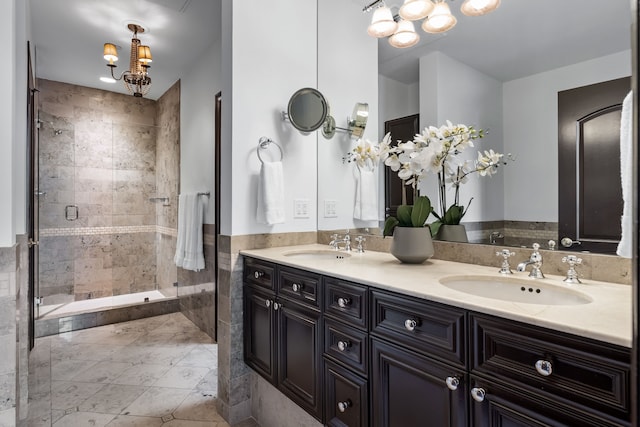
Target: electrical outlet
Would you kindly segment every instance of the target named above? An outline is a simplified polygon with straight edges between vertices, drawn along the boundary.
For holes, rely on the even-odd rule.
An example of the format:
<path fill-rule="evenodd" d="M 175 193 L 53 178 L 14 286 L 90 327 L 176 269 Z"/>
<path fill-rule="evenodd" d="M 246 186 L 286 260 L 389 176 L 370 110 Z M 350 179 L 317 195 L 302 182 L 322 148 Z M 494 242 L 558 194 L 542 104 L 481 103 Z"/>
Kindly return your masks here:
<path fill-rule="evenodd" d="M 333 218 L 337 217 L 337 200 L 325 200 L 324 203 L 324 217 L 327 218 Z"/>
<path fill-rule="evenodd" d="M 309 218 L 309 207 L 310 201 L 307 199 L 295 199 L 294 202 L 294 218 Z"/>

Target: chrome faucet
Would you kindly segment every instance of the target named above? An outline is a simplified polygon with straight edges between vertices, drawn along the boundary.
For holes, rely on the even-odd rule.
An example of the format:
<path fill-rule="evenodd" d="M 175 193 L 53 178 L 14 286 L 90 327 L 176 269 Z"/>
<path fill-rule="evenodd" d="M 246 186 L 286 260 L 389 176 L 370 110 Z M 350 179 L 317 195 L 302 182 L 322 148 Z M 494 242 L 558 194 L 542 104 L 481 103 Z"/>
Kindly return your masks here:
<path fill-rule="evenodd" d="M 351 245 L 350 240 L 349 230 L 346 230 L 344 237 L 340 238 L 338 234 L 332 234 L 331 237 L 332 240 L 330 241 L 329 245 L 332 249 L 337 251 L 340 250 L 339 243 L 344 243 L 344 251 L 349 252 L 351 251 Z"/>
<path fill-rule="evenodd" d="M 528 265 L 532 265 L 532 268 L 529 277 L 539 279 L 545 277 L 541 270 L 542 262 L 543 264 L 542 256 L 539 252 L 540 245 L 537 243 L 532 244 L 533 252 L 530 257 L 528 261 L 523 262 L 519 263 L 517 267 L 517 271 L 521 272 L 525 271 Z"/>

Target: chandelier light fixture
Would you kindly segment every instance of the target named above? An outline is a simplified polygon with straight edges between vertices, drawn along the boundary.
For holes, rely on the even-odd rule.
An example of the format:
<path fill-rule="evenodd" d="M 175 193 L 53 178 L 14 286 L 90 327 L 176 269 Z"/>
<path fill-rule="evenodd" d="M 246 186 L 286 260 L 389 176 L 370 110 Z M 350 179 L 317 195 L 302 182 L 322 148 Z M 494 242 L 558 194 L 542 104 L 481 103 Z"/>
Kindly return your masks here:
<path fill-rule="evenodd" d="M 405 0 L 395 16 L 382 0 L 376 0 L 363 8 L 363 12 L 373 12 L 372 20 L 368 30 L 368 34 L 378 38 L 389 37 L 389 43 L 393 46 L 399 48 L 407 48 L 419 43 L 420 37 L 415 29 L 412 21 L 424 20 L 421 25 L 422 30 L 432 34 L 443 33 L 453 28 L 457 22 L 456 17 L 452 14 L 449 6 L 445 0 Z M 501 0 L 464 0 L 460 9 L 463 14 L 469 16 L 480 16 L 491 12 L 499 7 Z"/>
<path fill-rule="evenodd" d="M 133 34 L 131 45 L 129 69 L 124 71 L 119 77 L 115 77 L 114 70 L 117 67 L 114 62 L 118 60 L 118 57 L 116 45 L 111 43 L 105 43 L 103 53 L 104 59 L 108 61 L 106 65 L 110 68 L 113 79 L 117 81 L 122 80 L 129 93 L 136 97 L 141 97 L 147 94 L 151 86 L 151 79 L 148 74 L 148 70 L 152 61 L 151 51 L 149 46 L 143 45 L 137 37 L 138 34 L 144 33 L 145 29 L 141 26 L 136 24 L 130 23 L 127 27 Z"/>

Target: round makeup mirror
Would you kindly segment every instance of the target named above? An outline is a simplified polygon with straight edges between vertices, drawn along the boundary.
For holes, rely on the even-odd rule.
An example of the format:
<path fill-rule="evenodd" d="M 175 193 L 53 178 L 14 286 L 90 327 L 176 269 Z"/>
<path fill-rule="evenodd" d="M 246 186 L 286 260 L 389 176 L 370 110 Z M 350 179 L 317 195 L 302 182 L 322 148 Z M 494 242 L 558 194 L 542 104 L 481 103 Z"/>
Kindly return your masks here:
<path fill-rule="evenodd" d="M 326 100 L 322 94 L 317 90 L 313 88 L 304 88 L 295 92 L 291 97 L 288 104 L 288 118 L 292 125 L 301 132 L 311 132 L 316 130 L 322 126 L 327 117 L 329 108 Z"/>

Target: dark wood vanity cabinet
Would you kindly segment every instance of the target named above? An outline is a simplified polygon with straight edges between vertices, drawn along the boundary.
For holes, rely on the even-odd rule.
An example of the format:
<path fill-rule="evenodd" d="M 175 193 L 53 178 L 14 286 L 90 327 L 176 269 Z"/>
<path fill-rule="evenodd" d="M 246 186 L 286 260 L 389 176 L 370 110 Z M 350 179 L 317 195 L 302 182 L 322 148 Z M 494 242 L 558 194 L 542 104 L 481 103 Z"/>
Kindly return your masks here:
<path fill-rule="evenodd" d="M 323 376 L 322 353 L 322 316 L 319 308 L 320 276 L 293 269 L 279 268 L 271 264 L 249 259 L 245 262 L 245 271 L 244 302 L 244 354 L 246 363 L 301 407 L 318 419 L 322 421 L 322 392 Z M 258 274 L 264 271 L 271 272 L 270 283 L 266 280 L 267 274 Z M 247 261 L 251 267 L 247 269 Z"/>
<path fill-rule="evenodd" d="M 630 426 L 630 349 L 619 346 L 442 304 L 249 258 L 245 258 L 244 277 L 244 343 L 246 363 L 304 409 L 328 426 L 374 427 L 454 427 Z"/>

